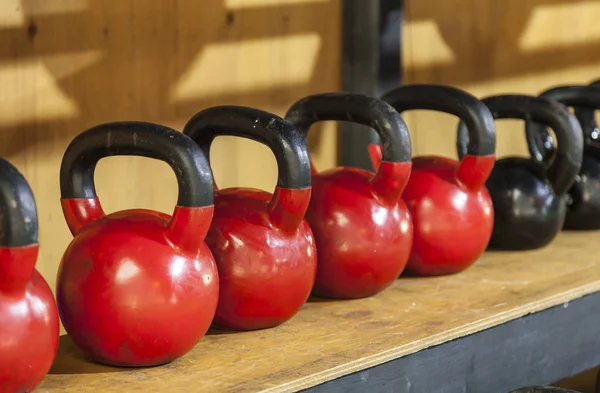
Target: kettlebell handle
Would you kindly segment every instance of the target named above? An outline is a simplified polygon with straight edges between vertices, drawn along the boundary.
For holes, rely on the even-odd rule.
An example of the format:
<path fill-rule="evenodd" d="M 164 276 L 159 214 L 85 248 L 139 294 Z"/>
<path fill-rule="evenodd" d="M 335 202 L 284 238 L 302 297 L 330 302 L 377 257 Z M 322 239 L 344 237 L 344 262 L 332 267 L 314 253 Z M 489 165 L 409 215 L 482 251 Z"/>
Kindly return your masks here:
<path fill-rule="evenodd" d="M 457 179 L 469 189 L 476 190 L 483 186 L 492 170 L 495 160 L 495 148 L 496 144 L 495 125 L 489 109 L 477 98 L 463 90 L 449 86 L 430 84 L 411 84 L 398 87 L 384 94 L 381 98 L 401 113 L 407 110 L 430 110 L 443 112 L 457 116 L 465 123 L 468 131 L 469 140 L 465 157 L 461 157 L 461 163 L 457 172 Z"/>
<path fill-rule="evenodd" d="M 581 126 L 584 138 L 584 150 L 597 150 L 600 145 L 600 135 L 598 135 L 598 126 L 595 121 L 595 110 L 600 109 L 600 80 L 588 85 L 576 85 L 558 86 L 545 91 L 539 95 L 545 97 L 575 108 L 575 115 Z M 538 161 L 543 162 L 546 166 L 551 163 L 556 153 L 552 141 L 552 137 L 544 125 L 530 121 L 526 121 L 526 135 L 530 154 Z"/>
<path fill-rule="evenodd" d="M 11 163 L 0 157 L 0 248 L 12 248 L 32 245 L 38 243 L 38 227 L 36 203 L 31 189 L 27 181 L 21 173 Z"/>
<path fill-rule="evenodd" d="M 214 193 L 212 174 L 207 160 L 198 147 L 190 138 L 170 128 L 155 123 L 128 121 L 101 124 L 85 131 L 74 138 L 69 145 L 63 157 L 60 170 L 61 201 L 68 226 L 74 235 L 90 222 L 105 215 L 98 200 L 94 183 L 94 171 L 99 160 L 109 156 L 139 156 L 157 159 L 167 163 L 175 173 L 178 184 L 178 198 L 176 207 L 169 225 L 167 235 L 176 245 L 189 251 L 195 251 L 206 234 L 212 218 Z"/>
<path fill-rule="evenodd" d="M 7 160 L 0 158 L 0 288 L 0 292 L 15 290 L 24 290 L 35 268 L 38 250 L 38 225 L 36 203 L 31 188 L 22 174 Z"/>
<path fill-rule="evenodd" d="M 361 94 L 349 93 L 323 93 L 309 96 L 301 99 L 293 104 L 286 113 L 285 119 L 294 125 L 300 133 L 306 143 L 307 136 L 311 126 L 320 121 L 347 121 L 368 126 L 375 130 L 381 139 L 383 147 L 382 163 L 377 170 L 377 174 L 372 179 L 373 190 L 386 201 L 393 204 L 399 200 L 410 175 L 411 167 L 411 142 L 408 128 L 398 112 L 390 105 L 382 100 Z M 317 172 L 311 162 L 312 173 Z"/>
<path fill-rule="evenodd" d="M 551 162 L 547 169 L 547 177 L 556 195 L 561 196 L 565 194 L 573 183 L 582 163 L 583 153 L 583 140 L 581 128 L 575 116 L 571 114 L 566 106 L 548 98 L 523 95 L 512 95 L 508 94 L 488 97 L 482 100 L 489 108 L 495 119 L 520 119 L 540 123 L 553 129 L 557 137 L 557 150 L 555 159 Z M 459 133 L 464 134 L 462 123 L 459 127 Z"/>
<path fill-rule="evenodd" d="M 241 106 L 215 106 L 203 110 L 195 114 L 185 125 L 183 132 L 198 144 L 208 158 L 210 155 L 210 148 L 215 138 L 219 136 L 236 136 L 250 139 L 265 145 L 273 152 L 278 166 L 278 178 L 277 185 L 269 206 L 269 214 L 271 222 L 275 227 L 285 231 L 296 231 L 303 220 L 310 200 L 311 188 L 311 175 L 308 151 L 300 135 L 293 125 L 272 113 L 249 107 Z"/>

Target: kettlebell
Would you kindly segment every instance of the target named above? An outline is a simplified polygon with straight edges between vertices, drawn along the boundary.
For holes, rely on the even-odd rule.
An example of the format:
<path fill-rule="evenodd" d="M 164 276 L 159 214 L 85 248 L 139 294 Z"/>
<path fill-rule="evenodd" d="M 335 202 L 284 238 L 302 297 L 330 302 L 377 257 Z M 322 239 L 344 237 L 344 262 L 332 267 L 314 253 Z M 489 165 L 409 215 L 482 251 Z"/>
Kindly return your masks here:
<path fill-rule="evenodd" d="M 335 298 L 359 298 L 372 295 L 388 287 L 401 273 L 406 265 L 412 244 L 413 230 L 410 214 L 401 197 L 411 172 L 411 147 L 408 129 L 399 114 L 388 104 L 378 99 L 359 94 L 343 93 L 327 93 L 308 96 L 294 103 L 287 112 L 286 119 L 296 126 L 305 141 L 310 127 L 318 121 L 333 120 L 349 121 L 372 127 L 379 135 L 384 145 L 383 160 L 376 174 L 362 169 L 341 166 L 318 174 L 312 166 L 312 195 L 306 217 L 315 237 L 318 260 L 317 274 L 313 294 L 317 296 Z"/>
<path fill-rule="evenodd" d="M 98 125 L 75 137 L 65 151 L 60 170 L 61 204 L 66 221 L 74 237 L 63 256 L 57 276 L 57 301 L 63 325 L 75 344 L 92 360 L 109 365 L 139 367 L 165 364 L 183 355 L 194 347 L 208 330 L 217 306 L 219 284 L 215 261 L 204 240 L 213 216 L 213 180 L 208 162 L 203 153 L 193 141 L 179 132 L 157 124 L 141 122 L 115 122 Z M 124 155 L 148 157 L 166 162 L 175 172 L 178 185 L 178 200 L 172 216 L 152 210 L 134 208 L 105 215 L 95 191 L 94 173 L 97 162 L 104 157 Z"/>
<path fill-rule="evenodd" d="M 595 86 L 558 86 L 543 92 L 540 96 L 555 100 L 567 106 L 576 107 L 575 114 L 582 128 L 584 143 L 583 161 L 580 170 L 568 192 L 567 207 L 564 229 L 577 230 L 583 230 L 600 229 L 600 154 L 599 131 L 594 118 L 594 111 L 600 108 L 600 85 Z M 554 158 L 555 154 L 553 140 L 546 127 L 535 122 L 526 122 L 526 128 L 529 150 L 532 157 L 548 166 Z"/>
<path fill-rule="evenodd" d="M 546 127 L 526 122 L 526 132 L 528 143 L 528 149 L 533 158 L 548 165 L 554 157 L 555 153 L 554 139 Z M 592 147 L 600 145 L 600 130 L 595 120 L 595 105 L 592 101 L 588 100 L 589 105 L 579 107 L 574 105 L 574 112 L 584 132 L 584 156 L 588 147 Z M 584 87 L 577 85 L 572 86 L 558 86 L 563 92 L 558 95 L 553 91 L 554 87 L 543 93 L 544 97 L 548 93 L 552 94 L 548 98 L 554 99 L 559 96 L 565 96 L 564 87 L 569 91 L 573 87 L 580 89 Z M 600 79 L 589 84 L 590 87 L 600 87 Z M 560 102 L 565 105 L 570 106 L 567 102 Z M 568 93 L 573 95 L 573 92 Z"/>
<path fill-rule="evenodd" d="M 234 330 L 252 330 L 273 327 L 285 322 L 294 316 L 308 299 L 315 279 L 317 259 L 313 234 L 304 217 L 309 203 L 311 192 L 311 178 L 309 156 L 301 136 L 290 123 L 271 113 L 243 106 L 216 106 L 201 111 L 194 115 L 184 127 L 184 133 L 193 139 L 209 157 L 211 143 L 218 136 L 226 135 L 247 138 L 268 146 L 274 154 L 278 168 L 278 182 L 273 194 L 257 189 L 235 187 L 215 191 L 215 215 L 206 240 L 216 259 L 220 278 L 219 302 L 213 325 L 218 328 Z"/>
<path fill-rule="evenodd" d="M 59 320 L 57 308 L 52 291 L 35 267 L 39 247 L 38 242 L 38 225 L 36 204 L 30 187 L 23 175 L 9 162 L 0 158 L 0 392 L 31 392 L 40 383 L 51 367 L 58 348 L 59 336 Z"/>
<path fill-rule="evenodd" d="M 440 111 L 455 115 L 466 122 L 470 138 L 468 153 L 461 161 L 435 156 L 424 156 L 412 158 L 412 174 L 402 196 L 413 218 L 414 236 L 412 251 L 405 271 L 414 275 L 429 276 L 452 274 L 465 270 L 473 264 L 484 251 L 490 238 L 493 224 L 493 210 L 490 197 L 484 184 L 495 163 L 495 128 L 492 115 L 483 103 L 465 91 L 447 86 L 428 84 L 413 84 L 399 87 L 390 91 L 382 98 L 399 112 L 418 109 Z M 374 166 L 378 167 L 382 148 L 372 144 L 370 151 Z"/>
<path fill-rule="evenodd" d="M 523 157 L 506 157 L 498 160 L 486 184 L 492 198 L 495 218 L 493 233 L 489 245 L 489 249 L 509 250 L 526 250 L 542 248 L 552 241 L 563 225 L 566 211 L 566 193 L 573 182 L 581 165 L 583 146 L 581 129 L 576 119 L 564 105 L 544 97 L 537 97 L 522 95 L 499 95 L 482 99 L 497 119 L 521 119 L 535 121 L 551 127 L 557 136 L 558 149 L 556 157 L 548 168 L 534 159 Z M 459 128 L 458 156 L 464 154 L 467 136 L 461 124 Z"/>

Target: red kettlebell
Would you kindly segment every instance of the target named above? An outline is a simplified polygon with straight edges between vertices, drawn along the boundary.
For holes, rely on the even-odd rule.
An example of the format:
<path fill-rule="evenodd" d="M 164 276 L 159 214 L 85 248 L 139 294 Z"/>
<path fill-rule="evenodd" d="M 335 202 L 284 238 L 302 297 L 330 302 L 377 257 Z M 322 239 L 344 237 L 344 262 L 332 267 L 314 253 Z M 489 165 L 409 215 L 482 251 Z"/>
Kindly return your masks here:
<path fill-rule="evenodd" d="M 313 166 L 312 196 L 306 217 L 315 236 L 318 259 L 317 275 L 313 293 L 318 296 L 336 298 L 359 298 L 373 295 L 391 285 L 406 267 L 412 244 L 413 226 L 409 212 L 401 196 L 411 172 L 411 145 L 408 129 L 397 111 L 384 101 L 361 94 L 343 93 L 327 93 L 309 96 L 298 101 L 287 112 L 286 119 L 296 126 L 305 139 L 311 126 L 318 121 L 331 120 L 349 121 L 372 127 L 379 135 L 384 146 L 383 161 L 376 174 L 366 170 L 348 167 L 338 167 L 318 174 Z"/>
<path fill-rule="evenodd" d="M 57 308 L 52 291 L 44 279 L 35 268 L 38 251 L 38 227 L 36 205 L 32 192 L 26 180 L 14 166 L 4 159 L 0 159 L 0 393 L 30 392 L 40 383 L 51 367 L 58 348 L 59 336 L 59 320 Z"/>
<path fill-rule="evenodd" d="M 384 94 L 383 99 L 401 113 L 406 110 L 417 109 L 441 111 L 457 116 L 464 121 L 468 129 L 469 141 L 467 153 L 461 161 L 435 156 L 425 156 L 413 158 L 412 172 L 403 196 L 413 218 L 414 238 L 412 252 L 405 271 L 416 275 L 427 276 L 444 275 L 459 272 L 471 266 L 485 250 L 491 237 L 493 226 L 493 207 L 485 183 L 495 163 L 495 145 L 496 139 L 494 119 L 488 107 L 475 97 L 462 90 L 447 86 L 414 84 L 402 86 Z M 380 160 L 381 152 L 371 148 L 371 156 L 375 158 L 374 166 Z"/>
<path fill-rule="evenodd" d="M 184 133 L 197 142 L 208 156 L 212 142 L 217 136 L 228 135 L 248 138 L 268 146 L 275 155 L 279 171 L 277 186 L 273 195 L 261 190 L 245 188 L 231 188 L 215 191 L 215 215 L 206 240 L 216 259 L 220 280 L 219 304 L 214 321 L 215 326 L 228 329 L 247 330 L 273 327 L 285 322 L 298 312 L 309 296 L 314 283 L 317 261 L 313 235 L 304 217 L 311 195 L 309 155 L 301 136 L 291 124 L 273 114 L 253 108 L 237 106 L 219 106 L 206 109 L 193 116 L 185 126 Z"/>
<path fill-rule="evenodd" d="M 179 132 L 156 124 L 137 122 L 116 122 L 96 126 L 77 136 L 67 148 L 61 166 L 60 178 L 62 207 L 68 225 L 74 236 L 61 261 L 57 279 L 57 298 L 60 316 L 69 335 L 88 357 L 98 362 L 118 366 L 149 366 L 167 363 L 190 351 L 207 331 L 214 316 L 218 299 L 218 276 L 213 256 L 204 241 L 213 213 L 213 180 L 207 159 L 193 141 Z M 96 194 L 94 183 L 94 172 L 97 162 L 105 156 L 132 155 L 154 158 L 168 163 L 175 172 L 179 188 L 177 205 L 172 216 L 151 210 L 133 209 L 105 215 Z"/>

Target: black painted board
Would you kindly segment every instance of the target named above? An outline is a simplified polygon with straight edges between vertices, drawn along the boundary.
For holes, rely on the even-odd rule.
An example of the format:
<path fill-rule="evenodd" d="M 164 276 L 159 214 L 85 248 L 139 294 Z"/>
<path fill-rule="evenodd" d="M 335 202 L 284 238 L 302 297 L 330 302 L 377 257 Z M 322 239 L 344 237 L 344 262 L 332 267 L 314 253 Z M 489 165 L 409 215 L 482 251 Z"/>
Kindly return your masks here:
<path fill-rule="evenodd" d="M 550 384 L 592 368 L 600 363 L 600 293 L 595 293 L 565 304 L 523 317 L 486 330 L 415 353 L 305 390 L 311 393 L 503 393 L 525 386 Z"/>

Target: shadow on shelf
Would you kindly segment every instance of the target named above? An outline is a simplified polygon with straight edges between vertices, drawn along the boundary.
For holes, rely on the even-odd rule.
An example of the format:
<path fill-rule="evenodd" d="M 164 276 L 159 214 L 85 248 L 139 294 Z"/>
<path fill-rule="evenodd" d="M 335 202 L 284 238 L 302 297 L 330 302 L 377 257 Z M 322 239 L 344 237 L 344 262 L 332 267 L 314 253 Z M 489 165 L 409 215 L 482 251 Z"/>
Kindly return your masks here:
<path fill-rule="evenodd" d="M 228 335 L 235 334 L 244 333 L 244 331 L 230 330 L 212 327 L 207 331 L 206 336 L 215 336 Z"/>
<path fill-rule="evenodd" d="M 129 371 L 131 371 L 131 368 L 112 367 L 93 362 L 86 358 L 80 350 L 67 335 L 61 335 L 59 341 L 59 348 L 53 364 L 48 374 L 54 374 L 58 375 L 67 374 L 87 374 L 110 373 Z"/>
<path fill-rule="evenodd" d="M 320 297 L 311 295 L 307 300 L 306 304 L 313 303 L 334 303 L 342 301 L 350 301 L 353 299 L 339 299 Z"/>

